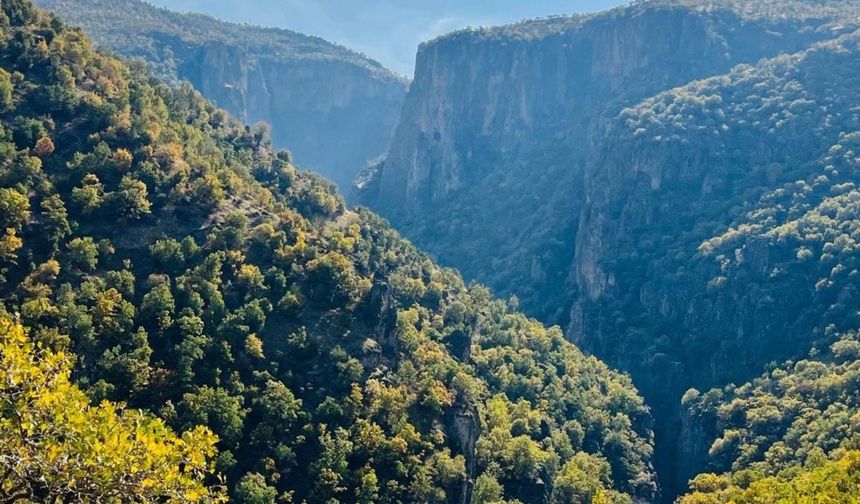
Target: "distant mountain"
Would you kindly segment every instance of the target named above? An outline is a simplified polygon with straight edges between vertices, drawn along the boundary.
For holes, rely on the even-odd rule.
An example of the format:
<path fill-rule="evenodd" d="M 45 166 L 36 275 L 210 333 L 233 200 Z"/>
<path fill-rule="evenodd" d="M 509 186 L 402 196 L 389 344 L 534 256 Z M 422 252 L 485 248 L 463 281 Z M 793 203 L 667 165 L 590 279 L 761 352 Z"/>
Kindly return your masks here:
<path fill-rule="evenodd" d="M 318 35 L 374 57 L 387 67 L 403 75 L 411 76 L 414 70 L 415 50 L 421 42 L 464 27 L 500 25 L 535 17 L 604 10 L 626 2 L 617 0 L 494 0 L 490 3 L 482 1 L 438 0 L 430 2 L 421 0 L 150 0 L 155 4 L 175 10 L 206 13 L 227 21 L 252 23 L 256 25 L 285 27 L 296 31 Z"/>
<path fill-rule="evenodd" d="M 630 373 L 657 416 L 657 468 L 668 497 L 684 489 L 687 479 L 704 468 L 714 429 L 693 430 L 682 441 L 681 397 L 690 386 L 705 389 L 747 381 L 761 374 L 768 364 L 824 351 L 841 334 L 856 325 L 854 290 L 840 275 L 852 275 L 853 261 L 842 264 L 832 249 L 841 249 L 856 224 L 849 199 L 833 199 L 860 180 L 850 168 L 827 167 L 854 155 L 860 69 L 855 32 L 860 26 L 860 1 L 648 1 L 594 15 L 530 21 L 504 27 L 457 32 L 421 46 L 416 73 L 388 157 L 364 173 L 356 188 L 361 200 L 387 217 L 407 237 L 468 277 L 489 284 L 500 296 L 513 296 L 527 313 L 564 326 L 567 337 L 587 351 Z M 842 216 L 847 220 L 806 232 L 810 223 L 799 217 L 823 203 L 811 221 Z"/>
<path fill-rule="evenodd" d="M 653 446 L 652 417 L 628 377 L 579 352 L 557 328 L 546 328 L 477 285 L 466 286 L 455 271 L 440 268 L 370 211 L 349 211 L 330 183 L 294 167 L 287 152 L 276 152 L 262 130 L 244 127 L 189 86 L 167 87 L 138 63 L 127 63 L 95 50 L 85 34 L 23 0 L 4 0 L 0 6 L 0 297 L 0 490 L 9 500 L 122 501 L 209 502 L 198 480 L 220 486 L 221 476 L 234 503 L 313 502 L 371 503 L 628 502 L 651 500 L 658 490 L 651 461 Z M 138 412 L 124 410 L 121 423 L 107 398 L 158 415 L 163 421 L 142 421 Z M 73 354 L 73 379 L 88 398 L 67 383 Z M 180 441 L 166 431 L 164 424 L 186 433 Z M 214 440 L 200 425 L 217 435 L 217 454 L 209 449 Z M 80 412 L 90 400 L 101 407 Z M 124 447 L 135 448 L 126 461 Z"/>
<path fill-rule="evenodd" d="M 316 170 L 345 188 L 367 162 L 383 153 L 389 144 L 408 85 L 406 81 L 366 57 L 321 39 L 289 31 L 226 23 L 204 15 L 176 13 L 139 0 L 37 0 L 37 4 L 60 14 L 70 24 L 83 27 L 98 45 L 127 57 L 142 58 L 167 82 L 189 81 L 206 96 L 239 119 L 250 124 L 263 121 L 271 125 L 273 142 L 279 147 L 290 148 L 299 164 Z"/>

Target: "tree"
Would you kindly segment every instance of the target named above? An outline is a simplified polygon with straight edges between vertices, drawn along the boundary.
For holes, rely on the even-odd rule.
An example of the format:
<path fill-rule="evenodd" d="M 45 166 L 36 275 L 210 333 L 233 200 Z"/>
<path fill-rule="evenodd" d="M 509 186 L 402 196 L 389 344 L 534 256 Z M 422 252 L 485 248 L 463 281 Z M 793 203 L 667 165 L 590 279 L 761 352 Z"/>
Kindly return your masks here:
<path fill-rule="evenodd" d="M 277 490 L 267 484 L 264 477 L 258 473 L 248 473 L 240 479 L 234 492 L 235 501 L 241 504 L 274 504 L 277 496 Z"/>
<path fill-rule="evenodd" d="M 492 474 L 484 473 L 478 477 L 475 481 L 473 492 L 473 498 L 472 502 L 475 504 L 494 504 L 503 500 L 504 490 L 502 486 Z"/>
<path fill-rule="evenodd" d="M 69 224 L 67 211 L 63 201 L 60 196 L 56 194 L 44 199 L 41 203 L 41 219 L 47 236 L 51 241 L 56 249 L 61 241 L 72 232 Z"/>
<path fill-rule="evenodd" d="M 341 254 L 334 252 L 323 255 L 308 263 L 308 282 L 309 296 L 324 303 L 337 304 L 355 302 L 361 297 L 368 288 L 367 283 L 356 272 L 349 259 Z"/>
<path fill-rule="evenodd" d="M 117 207 L 117 210 L 121 216 L 127 220 L 136 220 L 151 212 L 151 204 L 148 199 L 148 190 L 145 183 L 130 176 L 123 176 L 117 191 L 112 193 L 112 197 Z"/>
<path fill-rule="evenodd" d="M 371 467 L 366 473 L 361 476 L 361 482 L 357 494 L 357 502 L 360 504 L 373 504 L 377 501 L 379 494 L 379 482 L 375 471 Z"/>
<path fill-rule="evenodd" d="M 242 406 L 242 398 L 231 396 L 224 388 L 212 388 L 204 385 L 195 393 L 186 393 L 183 397 L 181 405 L 185 410 L 186 425 L 210 425 L 224 442 L 234 444 L 239 441 L 244 427 L 244 419 L 247 412 Z"/>
<path fill-rule="evenodd" d="M 30 220 L 30 205 L 28 197 L 14 189 L 8 188 L 2 188 L 0 191 L 0 224 L 6 228 L 12 228 L 19 230 Z"/>
<path fill-rule="evenodd" d="M 17 252 L 23 245 L 23 241 L 16 234 L 16 230 L 13 228 L 7 228 L 5 234 L 0 239 L 0 259 L 6 262 L 14 262 L 17 257 Z"/>
<path fill-rule="evenodd" d="M 19 149 L 28 149 L 33 148 L 37 140 L 46 136 L 47 131 L 42 121 L 38 119 L 22 116 L 18 116 L 12 122 L 11 127 L 14 141 Z"/>
<path fill-rule="evenodd" d="M 88 174 L 83 177 L 81 187 L 77 187 L 72 190 L 72 198 L 76 205 L 80 208 L 82 213 L 89 214 L 100 207 L 104 198 L 104 188 L 99 179 L 95 174 Z"/>
<path fill-rule="evenodd" d="M 255 405 L 260 406 L 268 418 L 274 421 L 281 428 L 286 429 L 296 422 L 298 415 L 301 410 L 302 401 L 294 396 L 291 390 L 282 383 L 277 381 L 270 380 L 266 382 L 266 386 L 259 398 L 254 401 Z"/>
<path fill-rule="evenodd" d="M 55 146 L 53 142 L 49 136 L 43 136 L 37 140 L 33 150 L 34 154 L 35 154 L 41 158 L 48 156 L 54 152 Z"/>
<path fill-rule="evenodd" d="M 0 458 L 0 498 L 4 502 L 30 501 L 35 502 L 224 502 L 223 493 L 217 488 L 207 488 L 203 482 L 210 472 L 216 437 L 204 427 L 197 427 L 178 437 L 160 420 L 109 402 L 92 407 L 86 395 L 70 382 L 71 359 L 63 353 L 54 353 L 33 344 L 22 327 L 6 318 L 0 318 Z"/>
<path fill-rule="evenodd" d="M 11 74 L 4 69 L 0 69 L 0 112 L 7 112 L 13 105 L 13 94 L 14 86 L 11 79 Z"/>
<path fill-rule="evenodd" d="M 75 266 L 84 271 L 89 271 L 95 268 L 98 262 L 98 248 L 91 237 L 83 237 L 81 238 L 76 238 L 70 241 L 67 246 L 68 250 L 69 259 Z"/>
<path fill-rule="evenodd" d="M 114 152 L 113 156 L 113 160 L 117 168 L 124 171 L 131 167 L 133 160 L 133 156 L 131 152 L 126 149 L 121 148 Z"/>
<path fill-rule="evenodd" d="M 609 486 L 611 471 L 608 462 L 601 457 L 579 452 L 561 468 L 560 472 L 556 479 L 556 483 L 551 496 L 551 502 L 560 504 L 572 502 L 591 502 L 605 486 Z"/>
<path fill-rule="evenodd" d="M 156 241 L 150 248 L 150 253 L 155 261 L 161 266 L 170 271 L 176 270 L 185 264 L 185 260 L 182 244 L 174 239 L 169 238 Z"/>
<path fill-rule="evenodd" d="M 150 321 L 155 322 L 155 327 L 161 330 L 168 329 L 173 322 L 172 318 L 175 307 L 175 302 L 168 282 L 164 282 L 156 285 L 143 297 L 140 308 L 142 315 Z"/>

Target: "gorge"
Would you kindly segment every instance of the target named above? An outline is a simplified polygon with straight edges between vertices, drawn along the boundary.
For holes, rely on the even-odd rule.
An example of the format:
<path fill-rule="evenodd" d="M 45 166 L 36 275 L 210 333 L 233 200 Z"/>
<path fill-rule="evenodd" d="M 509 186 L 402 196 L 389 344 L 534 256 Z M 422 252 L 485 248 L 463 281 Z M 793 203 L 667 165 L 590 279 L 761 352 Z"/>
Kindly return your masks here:
<path fill-rule="evenodd" d="M 147 498 L 154 502 L 456 503 L 481 504 L 839 502 L 860 492 L 860 0 L 649 0 L 594 14 L 554 17 L 455 32 L 421 44 L 411 84 L 351 50 L 296 32 L 224 23 L 202 15 L 179 14 L 136 0 L 36 0 L 55 15 L 24 0 L 0 2 L 0 393 L 0 497 L 26 502 Z M 303 168 L 316 169 L 343 189 L 358 173 L 348 204 L 328 180 Z"/>

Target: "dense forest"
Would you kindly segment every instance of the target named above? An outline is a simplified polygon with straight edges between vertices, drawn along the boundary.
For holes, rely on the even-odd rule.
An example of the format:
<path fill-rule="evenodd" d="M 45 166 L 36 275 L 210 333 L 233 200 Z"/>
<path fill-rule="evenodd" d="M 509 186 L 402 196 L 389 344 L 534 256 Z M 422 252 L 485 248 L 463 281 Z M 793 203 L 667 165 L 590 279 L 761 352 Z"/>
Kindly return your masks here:
<path fill-rule="evenodd" d="M 856 328 L 857 298 L 853 284 L 852 230 L 858 225 L 853 211 L 857 112 L 858 38 L 854 33 L 798 53 L 739 68 L 725 76 L 702 81 L 659 95 L 621 113 L 600 159 L 601 171 L 591 182 L 597 186 L 610 180 L 627 182 L 593 203 L 590 216 L 581 222 L 591 231 L 579 252 L 595 259 L 581 270 L 580 284 L 585 291 L 573 315 L 580 328 L 576 339 L 591 352 L 632 373 L 656 409 L 671 410 L 687 387 L 707 388 L 746 381 L 761 373 L 767 364 L 805 356 L 811 349 L 826 350 L 839 334 Z M 685 480 L 701 468 L 691 444 L 710 443 L 706 438 L 682 443 L 676 448 L 677 474 Z M 594 217 L 611 211 L 616 222 L 623 222 L 621 232 L 604 227 Z"/>
<path fill-rule="evenodd" d="M 776 493 L 802 470 L 821 476 L 828 461 L 841 460 L 853 448 L 851 421 L 830 419 L 830 407 L 856 411 L 857 385 L 839 372 L 816 381 L 807 373 L 797 373 L 790 391 L 766 388 L 770 407 L 732 397 L 768 369 L 791 370 L 806 357 L 827 366 L 838 361 L 830 347 L 857 329 L 856 212 L 858 97 L 858 1 L 643 1 L 600 14 L 529 21 L 505 27 L 463 30 L 421 46 L 418 67 L 389 156 L 357 183 L 362 200 L 391 219 L 396 228 L 447 264 L 459 267 L 467 278 L 483 281 L 544 322 L 563 324 L 567 338 L 612 366 L 630 373 L 656 417 L 655 463 L 666 501 L 685 490 L 688 481 L 704 470 L 724 475 L 711 494 L 701 485 L 689 502 L 755 501 L 754 493 L 742 498 L 730 485 L 745 489 L 755 480 Z M 826 416 L 815 439 L 770 449 L 798 417 L 797 431 L 818 413 Z M 801 391 L 822 389 L 844 397 L 830 401 L 798 397 Z M 731 414 L 722 409 L 713 388 L 724 391 Z M 843 349 L 840 354 L 848 366 L 856 359 Z"/>
<path fill-rule="evenodd" d="M 36 4 L 58 14 L 70 25 L 82 27 L 98 46 L 126 57 L 143 59 L 157 76 L 172 85 L 187 80 L 206 97 L 244 122 L 251 124 L 263 121 L 269 125 L 274 146 L 292 151 L 296 164 L 312 168 L 347 189 L 356 175 L 370 160 L 382 154 L 388 148 L 407 87 L 406 81 L 367 57 L 319 38 L 286 30 L 228 23 L 200 14 L 174 12 L 140 0 L 36 0 Z"/>
<path fill-rule="evenodd" d="M 418 71 L 389 155 L 365 174 L 359 194 L 391 216 L 405 234 L 493 288 L 464 282 L 457 271 L 441 267 L 368 209 L 349 209 L 331 182 L 298 168 L 290 153 L 276 148 L 267 127 L 245 125 L 205 97 L 205 86 L 170 71 L 160 36 L 303 52 L 313 61 L 335 59 L 342 49 L 289 32 L 220 24 L 209 17 L 175 14 L 134 1 L 111 27 L 103 1 L 59 2 L 119 52 L 144 58 L 128 62 L 97 49 L 85 33 L 25 0 L 3 0 L 0 9 L 0 496 L 4 502 L 125 502 L 577 504 L 676 502 L 680 504 L 845 502 L 860 495 L 860 298 L 857 288 L 860 230 L 860 37 L 857 1 L 648 1 L 596 15 L 552 18 L 452 34 L 420 47 Z M 408 153 L 413 173 L 397 171 Z"/>
<path fill-rule="evenodd" d="M 455 271 L 439 268 L 369 211 L 348 211 L 330 183 L 294 167 L 287 152 L 273 150 L 265 129 L 242 126 L 186 85 L 170 87 L 153 78 L 141 63 L 125 63 L 94 49 L 87 36 L 25 0 L 5 0 L 0 9 L 0 177 L 0 269 L 3 306 L 0 328 L 0 438 L 1 493 L 12 502 L 134 500 L 185 502 L 231 499 L 242 503 L 307 502 L 629 502 L 652 499 L 658 490 L 651 462 L 653 440 L 651 415 L 628 378 L 576 350 L 557 328 L 546 328 L 479 286 L 466 286 Z"/>

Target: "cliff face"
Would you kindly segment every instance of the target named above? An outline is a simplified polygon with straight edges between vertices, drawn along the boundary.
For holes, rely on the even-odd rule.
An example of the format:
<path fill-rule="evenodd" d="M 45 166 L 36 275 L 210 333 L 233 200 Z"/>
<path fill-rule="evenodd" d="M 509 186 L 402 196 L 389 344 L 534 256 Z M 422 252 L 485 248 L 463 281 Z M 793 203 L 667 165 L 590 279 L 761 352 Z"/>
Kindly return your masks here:
<path fill-rule="evenodd" d="M 852 294 L 817 294 L 818 269 L 795 265 L 798 249 L 775 244 L 772 236 L 753 236 L 737 248 L 704 253 L 703 242 L 722 235 L 743 213 L 746 202 L 796 179 L 820 176 L 817 159 L 853 125 L 850 111 L 859 100 L 849 88 L 857 69 L 850 49 L 821 50 L 809 61 L 802 50 L 857 29 L 857 3 L 763 2 L 759 11 L 729 2 L 647 2 L 596 16 L 530 22 L 515 26 L 451 35 L 421 46 L 415 78 L 387 159 L 370 171 L 359 187 L 360 198 L 389 217 L 406 236 L 470 278 L 490 284 L 500 295 L 515 295 L 527 312 L 565 327 L 568 338 L 614 365 L 631 372 L 657 416 L 657 465 L 667 497 L 677 493 L 704 463 L 711 433 L 701 426 L 682 424 L 678 414 L 681 395 L 689 386 L 708 387 L 752 379 L 769 362 L 803 355 L 829 322 L 823 315 L 834 302 L 843 308 L 854 306 Z M 761 59 L 798 51 L 801 55 L 760 63 Z M 759 211 L 780 216 L 784 205 Z"/>
<path fill-rule="evenodd" d="M 262 55 L 250 54 L 247 50 L 218 43 L 211 43 L 199 48 L 196 55 L 190 55 L 179 68 L 180 74 L 204 94 L 248 124 L 265 122 L 271 125 L 273 142 L 277 145 L 288 146 L 299 164 L 318 171 L 342 187 L 348 187 L 359 170 L 370 160 L 383 154 L 389 145 L 405 93 L 405 83 L 394 78 L 381 78 L 354 64 L 334 59 L 282 61 Z"/>
<path fill-rule="evenodd" d="M 136 0 L 113 2 L 105 0 L 40 0 L 38 4 L 59 13 L 71 24 L 82 26 L 99 45 L 124 55 L 145 59 L 161 77 L 173 82 L 187 80 L 218 105 L 246 123 L 267 122 L 275 145 L 291 150 L 298 164 L 318 171 L 342 187 L 349 187 L 354 177 L 368 162 L 384 153 L 389 145 L 407 88 L 406 81 L 360 55 L 320 39 L 286 31 L 223 23 L 205 16 L 174 13 Z"/>
<path fill-rule="evenodd" d="M 563 144 L 575 154 L 588 149 L 581 139 L 597 117 L 652 94 L 703 77 L 720 74 L 739 63 L 750 62 L 785 51 L 792 52 L 829 35 L 830 30 L 822 28 L 827 20 L 746 20 L 730 10 L 703 11 L 680 5 L 652 5 L 648 3 L 600 15 L 529 22 L 509 27 L 451 34 L 421 46 L 418 53 L 416 74 L 386 161 L 378 171 L 378 194 L 367 194 L 364 200 L 391 213 L 416 212 L 458 190 L 472 191 L 473 184 L 524 159 L 541 140 L 549 138 L 552 144 Z"/>
<path fill-rule="evenodd" d="M 451 34 L 420 47 L 416 72 L 387 159 L 370 171 L 359 184 L 358 199 L 391 219 L 406 235 L 446 263 L 458 267 L 466 276 L 487 283 L 502 295 L 517 295 L 525 309 L 549 322 L 567 324 L 570 304 L 579 286 L 575 276 L 589 275 L 590 258 L 577 259 L 575 240 L 586 195 L 583 167 L 603 141 L 597 131 L 622 109 L 658 92 L 782 52 L 793 52 L 847 28 L 830 17 L 752 16 L 729 6 L 718 8 L 711 3 L 648 2 L 593 16 L 533 21 L 507 27 Z M 569 268 L 576 261 L 583 266 Z"/>
<path fill-rule="evenodd" d="M 658 411 L 673 413 L 684 387 L 709 387 L 746 382 L 761 372 L 768 363 L 800 358 L 816 347 L 819 353 L 839 332 L 855 330 L 860 299 L 853 284 L 856 271 L 852 234 L 859 222 L 851 204 L 858 175 L 856 159 L 860 70 L 857 61 L 860 33 L 855 32 L 792 55 L 786 55 L 666 92 L 628 109 L 601 135 L 608 139 L 589 159 L 584 180 L 588 203 L 580 214 L 572 276 L 580 291 L 571 308 L 567 335 L 590 351 L 631 372 Z M 701 426 L 685 424 L 685 439 L 663 458 L 678 461 L 676 486 L 698 471 L 708 448 L 692 442 Z M 671 432 L 680 425 L 666 414 L 663 430 Z"/>

